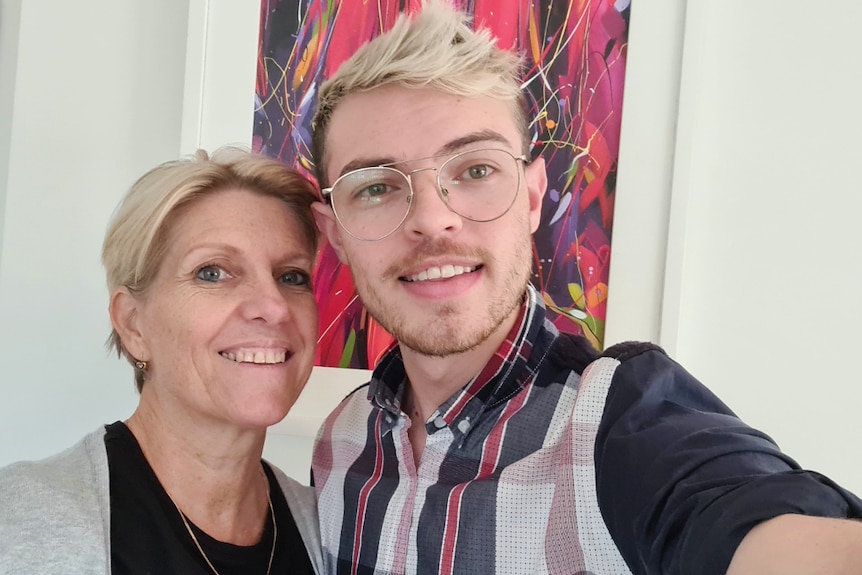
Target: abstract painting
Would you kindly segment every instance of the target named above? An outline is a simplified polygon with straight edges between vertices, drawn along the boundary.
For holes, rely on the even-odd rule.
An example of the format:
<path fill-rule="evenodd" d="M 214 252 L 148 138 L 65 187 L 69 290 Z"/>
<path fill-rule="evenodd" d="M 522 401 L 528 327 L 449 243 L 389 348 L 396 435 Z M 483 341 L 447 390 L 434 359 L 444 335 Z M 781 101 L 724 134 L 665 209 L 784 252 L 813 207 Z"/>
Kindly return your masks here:
<path fill-rule="evenodd" d="M 472 15 L 473 25 L 490 28 L 501 47 L 517 49 L 525 58 L 523 85 L 529 104 L 532 157 L 544 156 L 549 182 L 540 226 L 534 237 L 534 284 L 541 293 L 553 321 L 560 331 L 584 335 L 598 350 L 602 347 L 606 314 L 611 238 L 631 0 L 453 0 L 454 4 Z M 422 0 L 262 0 L 254 118 L 253 149 L 282 160 L 313 178 L 310 131 L 318 86 L 364 42 L 386 30 L 401 11 L 416 11 Z M 314 271 L 315 293 L 320 309 L 320 335 L 316 365 L 370 369 L 393 340 L 366 312 L 356 294 L 348 268 L 341 265 L 332 249 L 324 244 Z"/>

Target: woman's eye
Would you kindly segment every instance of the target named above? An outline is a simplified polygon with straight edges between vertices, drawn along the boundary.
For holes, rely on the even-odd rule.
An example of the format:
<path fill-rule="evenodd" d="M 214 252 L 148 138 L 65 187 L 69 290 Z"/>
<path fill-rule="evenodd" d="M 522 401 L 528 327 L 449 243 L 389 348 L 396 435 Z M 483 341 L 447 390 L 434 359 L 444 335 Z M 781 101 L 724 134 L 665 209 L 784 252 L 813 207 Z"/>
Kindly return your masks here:
<path fill-rule="evenodd" d="M 219 266 L 213 265 L 208 265 L 199 269 L 196 273 L 196 278 L 206 282 L 215 283 L 227 278 L 229 274 Z"/>
<path fill-rule="evenodd" d="M 301 270 L 291 270 L 281 275 L 280 279 L 283 284 L 293 286 L 308 286 L 312 282 L 309 274 Z"/>

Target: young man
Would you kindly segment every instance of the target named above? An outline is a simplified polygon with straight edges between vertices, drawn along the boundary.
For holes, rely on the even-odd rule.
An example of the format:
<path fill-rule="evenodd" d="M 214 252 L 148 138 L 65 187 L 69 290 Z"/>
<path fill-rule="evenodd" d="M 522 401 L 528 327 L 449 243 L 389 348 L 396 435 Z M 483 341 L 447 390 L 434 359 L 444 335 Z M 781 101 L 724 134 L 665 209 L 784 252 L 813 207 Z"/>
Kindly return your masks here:
<path fill-rule="evenodd" d="M 742 424 L 725 405 L 652 344 L 617 345 L 598 357 L 583 339 L 557 333 L 529 280 L 532 265 L 531 234 L 536 230 L 547 180 L 542 159 L 529 162 L 527 128 L 519 86 L 519 59 L 496 47 L 488 33 L 471 31 L 462 15 L 435 1 L 413 18 L 402 17 L 390 31 L 364 46 L 321 87 L 313 141 L 315 163 L 328 205 L 316 205 L 318 221 L 342 262 L 349 266 L 365 307 L 399 342 L 377 365 L 370 383 L 348 396 L 325 423 L 314 449 L 313 468 L 328 572 L 346 573 L 764 573 L 857 572 L 862 562 L 862 524 L 842 519 L 862 517 L 862 501 L 816 473 L 803 472 L 763 434 Z"/>

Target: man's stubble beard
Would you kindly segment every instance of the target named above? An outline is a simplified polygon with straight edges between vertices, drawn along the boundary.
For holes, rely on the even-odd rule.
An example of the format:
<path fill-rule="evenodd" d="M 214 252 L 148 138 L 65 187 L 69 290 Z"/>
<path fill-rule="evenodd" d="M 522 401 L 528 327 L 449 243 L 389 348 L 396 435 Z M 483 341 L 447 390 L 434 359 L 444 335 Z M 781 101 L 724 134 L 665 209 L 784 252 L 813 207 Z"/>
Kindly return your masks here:
<path fill-rule="evenodd" d="M 515 246 L 511 269 L 503 276 L 499 276 L 500 271 L 495 258 L 481 249 L 477 254 L 484 265 L 483 273 L 493 273 L 498 281 L 495 287 L 496 293 L 483 303 L 484 312 L 477 317 L 473 314 L 475 326 L 464 325 L 471 310 L 463 308 L 463 304 L 448 302 L 433 305 L 433 311 L 425 310 L 412 314 L 414 310 L 392 309 L 387 305 L 385 295 L 380 288 L 390 280 L 399 281 L 390 274 L 375 289 L 369 287 L 370 282 L 354 279 L 357 291 L 370 315 L 403 346 L 423 355 L 431 357 L 443 357 L 467 352 L 475 348 L 492 336 L 514 314 L 521 304 L 532 272 L 532 237 L 528 226 Z M 420 316 L 429 319 L 422 324 L 418 324 Z M 495 277 L 487 277 L 484 281 L 493 281 Z M 528 224 L 519 222 L 523 227 Z"/>

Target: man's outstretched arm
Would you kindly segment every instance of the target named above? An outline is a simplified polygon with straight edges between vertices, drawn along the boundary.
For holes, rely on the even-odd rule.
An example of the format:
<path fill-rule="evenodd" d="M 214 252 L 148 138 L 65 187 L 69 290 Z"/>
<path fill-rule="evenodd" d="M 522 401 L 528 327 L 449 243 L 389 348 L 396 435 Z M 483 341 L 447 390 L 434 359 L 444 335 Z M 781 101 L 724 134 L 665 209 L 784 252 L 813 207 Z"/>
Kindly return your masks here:
<path fill-rule="evenodd" d="M 862 518 L 862 500 L 819 473 L 801 468 L 765 434 L 746 425 L 707 388 L 657 348 L 644 344 L 622 344 L 604 352 L 621 362 L 614 374 L 596 439 L 596 474 L 599 505 L 610 534 L 633 573 L 648 575 L 725 575 L 729 573 L 792 573 L 783 563 L 799 568 L 817 562 L 818 553 L 843 557 L 862 575 L 862 524 L 853 522 Z M 802 573 L 842 573 L 832 568 Z M 848 555 L 855 544 L 856 556 Z M 769 561 L 773 570 L 764 568 Z"/>

